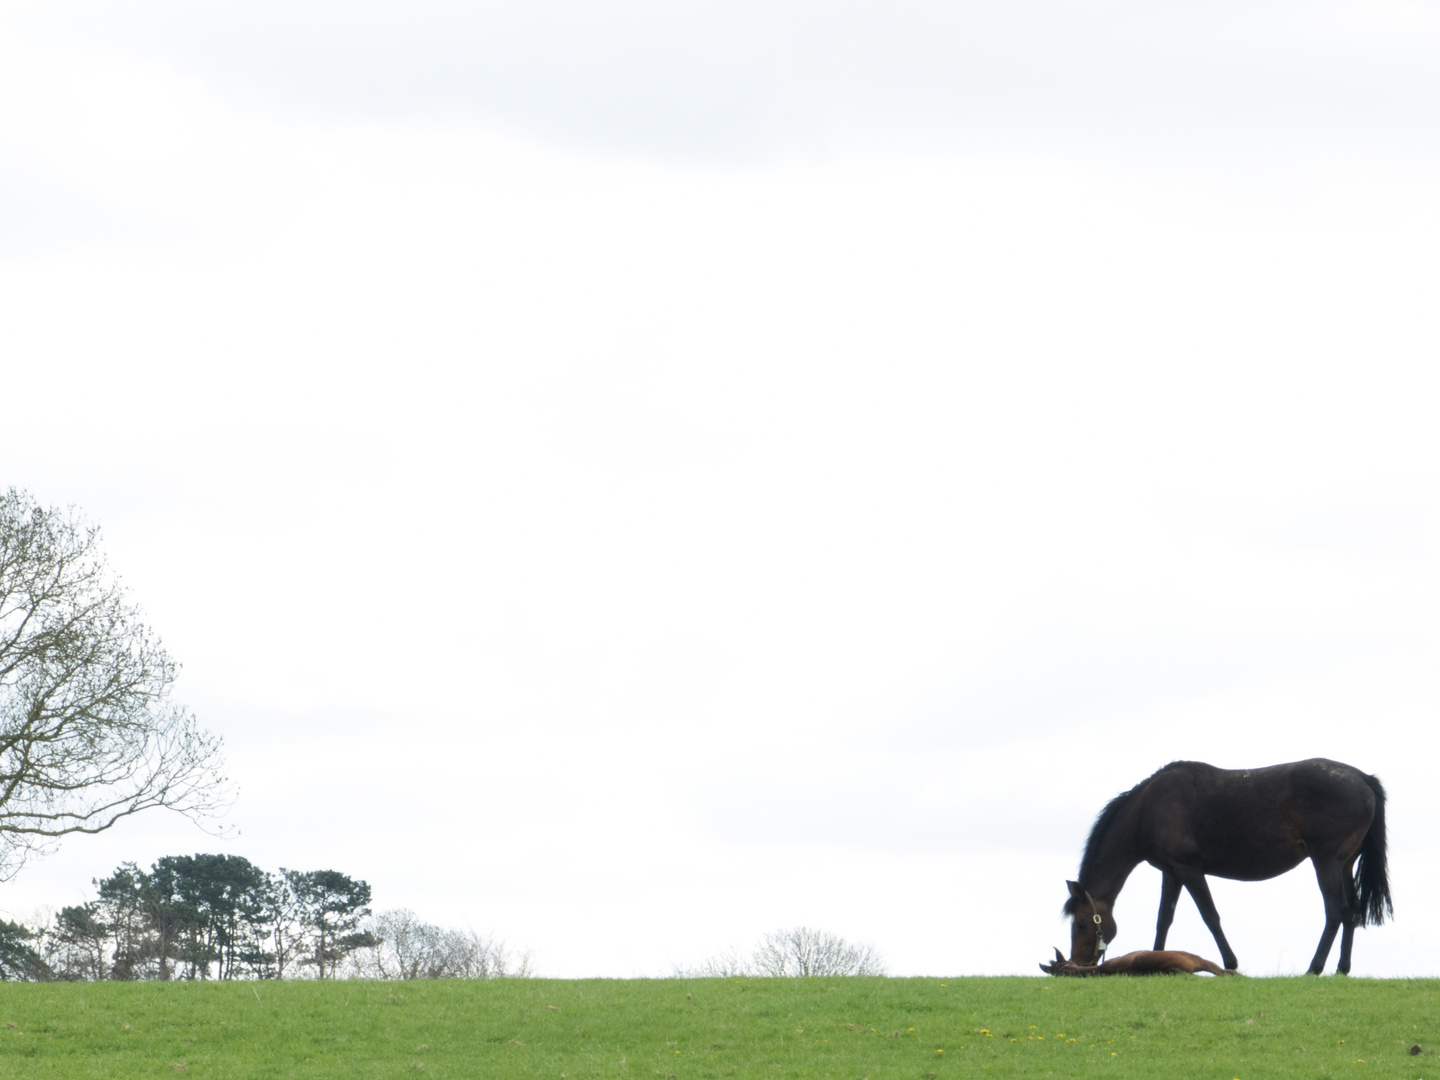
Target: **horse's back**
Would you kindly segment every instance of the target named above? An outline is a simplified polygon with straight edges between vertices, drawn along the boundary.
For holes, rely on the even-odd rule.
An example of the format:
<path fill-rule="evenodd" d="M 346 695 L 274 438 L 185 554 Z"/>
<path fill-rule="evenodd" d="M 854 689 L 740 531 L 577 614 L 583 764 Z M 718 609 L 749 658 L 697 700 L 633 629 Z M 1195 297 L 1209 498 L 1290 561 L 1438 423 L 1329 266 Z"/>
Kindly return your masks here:
<path fill-rule="evenodd" d="M 1323 758 L 1317 758 L 1293 763 L 1293 783 L 1296 791 L 1323 805 L 1351 804 L 1367 817 L 1373 816 L 1376 800 L 1372 778 L 1355 767 Z"/>
<path fill-rule="evenodd" d="M 1355 767 L 1320 757 L 1256 769 L 1223 769 L 1203 762 L 1175 761 L 1155 773 L 1144 786 L 1147 801 L 1178 802 L 1192 805 L 1197 812 L 1212 812 L 1217 804 L 1238 805 L 1259 810 L 1281 806 L 1344 807 L 1354 816 L 1373 817 L 1375 801 L 1372 779 Z"/>
<path fill-rule="evenodd" d="M 1156 772 L 1144 786 L 1143 797 L 1148 837 L 1146 858 L 1153 863 L 1191 865 L 1222 877 L 1255 880 L 1276 876 L 1316 853 L 1344 852 L 1353 857 L 1375 814 L 1376 798 L 1370 778 L 1354 767 L 1327 759 L 1318 758 L 1255 769 L 1222 769 L 1202 762 L 1176 761 Z"/>
<path fill-rule="evenodd" d="M 1181 785 L 1222 790 L 1245 788 L 1274 792 L 1299 785 L 1332 793 L 1370 790 L 1370 777 L 1354 766 L 1324 758 L 1312 758 L 1299 761 L 1257 768 L 1227 769 L 1198 761 L 1178 760 L 1165 765 L 1150 777 L 1146 786 L 1168 786 Z"/>

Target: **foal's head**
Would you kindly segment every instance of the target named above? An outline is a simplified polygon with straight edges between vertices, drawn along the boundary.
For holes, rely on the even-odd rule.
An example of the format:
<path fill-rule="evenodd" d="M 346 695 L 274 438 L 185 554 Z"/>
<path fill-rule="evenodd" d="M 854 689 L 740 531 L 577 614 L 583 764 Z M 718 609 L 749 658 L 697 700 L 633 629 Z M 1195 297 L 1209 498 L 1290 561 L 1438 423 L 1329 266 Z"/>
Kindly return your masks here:
<path fill-rule="evenodd" d="M 1097 970 L 1094 965 L 1082 966 L 1065 958 L 1057 947 L 1054 962 L 1047 964 L 1043 963 L 1039 965 L 1040 969 L 1047 974 L 1059 976 L 1085 976 L 1093 973 Z"/>
<path fill-rule="evenodd" d="M 1072 914 L 1072 927 L 1071 962 L 1081 965 L 1091 965 L 1099 963 L 1106 947 L 1116 936 L 1117 928 L 1108 902 L 1094 900 L 1086 890 L 1076 881 L 1068 881 L 1071 899 L 1065 909 Z"/>

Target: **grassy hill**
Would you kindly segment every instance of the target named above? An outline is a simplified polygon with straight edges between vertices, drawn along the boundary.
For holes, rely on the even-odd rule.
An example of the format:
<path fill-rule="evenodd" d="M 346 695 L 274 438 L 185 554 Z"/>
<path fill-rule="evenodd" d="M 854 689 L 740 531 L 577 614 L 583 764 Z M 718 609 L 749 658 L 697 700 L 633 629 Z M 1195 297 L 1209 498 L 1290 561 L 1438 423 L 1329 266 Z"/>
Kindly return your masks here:
<path fill-rule="evenodd" d="M 1073 980 L 1034 978 L 735 980 L 531 980 L 410 982 L 0 985 L 0 1077 L 399 1077 L 617 1077 L 692 1080 L 714 1077 L 937 1078 L 982 1076 L 1277 1078 L 1440 1077 L 1440 980 L 1180 978 Z"/>

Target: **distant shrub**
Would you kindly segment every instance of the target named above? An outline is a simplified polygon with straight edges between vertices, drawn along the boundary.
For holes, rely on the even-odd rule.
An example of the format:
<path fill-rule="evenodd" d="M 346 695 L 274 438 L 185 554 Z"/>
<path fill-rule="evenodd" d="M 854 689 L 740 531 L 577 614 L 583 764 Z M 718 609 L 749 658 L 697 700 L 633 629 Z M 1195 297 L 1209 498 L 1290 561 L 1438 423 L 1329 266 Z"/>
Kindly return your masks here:
<path fill-rule="evenodd" d="M 739 947 L 733 947 L 705 959 L 690 967 L 676 966 L 675 975 L 682 978 L 730 978 L 755 974 L 750 956 L 744 954 Z"/>
<path fill-rule="evenodd" d="M 885 974 L 884 962 L 877 950 L 867 944 L 851 944 L 836 934 L 804 927 L 795 927 L 771 932 L 763 937 L 753 953 L 746 957 L 738 948 L 717 954 L 691 967 L 676 967 L 675 976 L 693 978 L 751 976 L 781 977 L 846 976 L 876 976 Z"/>
<path fill-rule="evenodd" d="M 470 931 L 444 928 L 422 921 L 409 909 L 397 909 L 380 914 L 363 927 L 374 938 L 374 944 L 356 950 L 351 956 L 348 972 L 353 977 L 392 980 L 420 979 L 526 977 L 530 974 L 528 955 L 512 956 L 502 941 Z"/>

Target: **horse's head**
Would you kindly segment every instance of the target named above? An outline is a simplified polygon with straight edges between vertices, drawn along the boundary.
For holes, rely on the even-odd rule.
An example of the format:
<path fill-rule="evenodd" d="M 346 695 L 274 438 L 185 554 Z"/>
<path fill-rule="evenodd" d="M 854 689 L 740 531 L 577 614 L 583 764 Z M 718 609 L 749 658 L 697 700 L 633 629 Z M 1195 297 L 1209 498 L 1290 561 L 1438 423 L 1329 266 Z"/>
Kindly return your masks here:
<path fill-rule="evenodd" d="M 1117 933 L 1117 927 L 1108 902 L 1095 900 L 1077 881 L 1068 881 L 1071 900 L 1065 907 L 1072 915 L 1072 929 L 1071 962 L 1081 965 L 1093 965 L 1099 963 L 1109 942 L 1113 941 Z"/>

